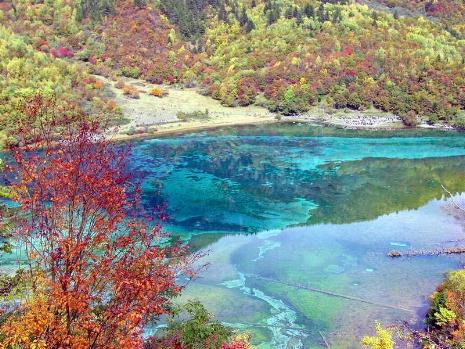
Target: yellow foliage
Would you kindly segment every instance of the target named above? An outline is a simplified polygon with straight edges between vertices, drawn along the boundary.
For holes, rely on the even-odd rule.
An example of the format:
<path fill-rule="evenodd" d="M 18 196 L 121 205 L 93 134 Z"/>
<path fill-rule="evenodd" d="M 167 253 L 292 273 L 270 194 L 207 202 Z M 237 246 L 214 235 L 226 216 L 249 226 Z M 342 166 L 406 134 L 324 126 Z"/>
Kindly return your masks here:
<path fill-rule="evenodd" d="M 382 328 L 381 324 L 377 321 L 375 325 L 376 332 L 376 336 L 371 337 L 366 335 L 362 340 L 362 344 L 367 347 L 371 349 L 394 349 L 395 342 L 394 342 L 392 333 L 390 330 Z"/>

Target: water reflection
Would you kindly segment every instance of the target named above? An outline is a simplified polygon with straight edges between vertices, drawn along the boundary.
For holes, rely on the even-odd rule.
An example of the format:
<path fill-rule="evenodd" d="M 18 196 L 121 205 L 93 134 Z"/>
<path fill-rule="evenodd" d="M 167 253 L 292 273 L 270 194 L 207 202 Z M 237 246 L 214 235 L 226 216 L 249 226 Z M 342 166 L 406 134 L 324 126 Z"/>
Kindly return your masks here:
<path fill-rule="evenodd" d="M 442 185 L 447 186 L 452 193 L 464 192 L 465 135 L 444 136 L 428 134 L 421 138 L 407 137 L 410 133 L 395 137 L 355 137 L 355 131 L 350 131 L 350 137 L 346 136 L 348 131 L 340 131 L 343 136 L 338 137 L 335 130 L 328 136 L 307 136 L 299 126 L 285 128 L 284 135 L 278 135 L 272 126 L 251 130 L 229 130 L 240 134 L 199 135 L 139 142 L 134 147 L 133 164 L 144 178 L 144 202 L 151 207 L 165 201 L 172 219 L 170 229 L 175 232 L 190 234 L 209 233 L 251 233 L 298 224 L 333 223 L 345 223 L 373 219 L 381 215 L 406 209 L 414 209 L 443 194 Z M 307 133 L 314 134 L 321 128 L 307 128 Z"/>

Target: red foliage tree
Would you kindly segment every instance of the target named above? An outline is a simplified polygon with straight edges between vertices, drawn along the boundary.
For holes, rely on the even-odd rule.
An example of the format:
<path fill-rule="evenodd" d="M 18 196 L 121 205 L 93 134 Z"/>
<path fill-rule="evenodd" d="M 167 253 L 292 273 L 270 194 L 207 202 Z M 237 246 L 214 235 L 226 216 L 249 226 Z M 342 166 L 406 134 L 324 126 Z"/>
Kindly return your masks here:
<path fill-rule="evenodd" d="M 9 344 L 19 348 L 39 347 L 40 343 L 50 348 L 143 348 L 142 332 L 144 327 L 151 318 L 170 312 L 170 302 L 183 288 L 178 279 L 182 276 L 193 277 L 193 261 L 199 255 L 187 255 L 182 247 L 170 244 L 159 223 L 164 217 L 160 214 L 151 221 L 141 216 L 140 189 L 132 182 L 126 166 L 128 151 L 125 147 L 116 147 L 106 140 L 96 123 L 88 122 L 78 112 L 57 110 L 54 102 L 48 102 L 37 96 L 24 107 L 24 119 L 16 134 L 16 143 L 10 147 L 14 160 L 12 167 L 16 178 L 12 186 L 14 199 L 21 207 L 13 237 L 24 244 L 31 272 L 40 269 L 43 281 L 33 280 L 34 287 L 32 292 L 45 294 L 39 301 L 25 306 L 20 315 L 9 320 L 2 329 Z M 49 319 L 27 336 L 14 336 L 35 318 Z M 55 117 L 50 123 L 51 112 Z"/>
<path fill-rule="evenodd" d="M 67 48 L 61 47 L 57 49 L 52 49 L 51 52 L 52 56 L 56 58 L 72 58 L 74 55 L 73 51 Z"/>

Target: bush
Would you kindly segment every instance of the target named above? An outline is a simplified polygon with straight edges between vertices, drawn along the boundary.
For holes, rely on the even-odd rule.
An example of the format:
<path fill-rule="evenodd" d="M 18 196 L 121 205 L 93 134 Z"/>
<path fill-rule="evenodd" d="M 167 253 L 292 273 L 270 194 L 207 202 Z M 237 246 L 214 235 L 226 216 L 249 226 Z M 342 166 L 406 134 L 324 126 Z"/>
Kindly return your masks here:
<path fill-rule="evenodd" d="M 209 112 L 207 108 L 205 111 L 183 112 L 181 112 L 181 111 L 177 113 L 177 117 L 180 121 L 199 120 L 208 120 L 209 118 Z"/>
<path fill-rule="evenodd" d="M 271 110 L 277 112 L 281 113 L 285 115 L 293 115 L 303 113 L 308 111 L 310 107 L 314 102 L 314 98 L 312 94 L 309 90 L 307 86 L 294 85 L 288 87 L 282 94 L 282 92 L 278 95 L 278 99 L 273 106 Z"/>
<path fill-rule="evenodd" d="M 385 329 L 377 322 L 375 326 L 376 331 L 376 335 L 372 337 L 368 336 L 364 337 L 362 340 L 363 345 L 372 349 L 394 349 L 394 343 L 392 331 Z"/>
<path fill-rule="evenodd" d="M 96 79 L 93 85 L 95 89 L 103 89 L 104 87 L 104 82 L 102 80 Z"/>
<path fill-rule="evenodd" d="M 213 319 L 211 315 L 199 301 L 189 301 L 187 304 L 177 309 L 174 316 L 169 319 L 169 324 L 165 333 L 161 336 L 153 338 L 146 344 L 145 349 L 252 349 L 249 343 L 249 336 L 245 335 L 237 335 L 228 327 Z M 186 320 L 180 320 L 181 317 Z"/>
<path fill-rule="evenodd" d="M 123 89 L 126 85 L 125 85 L 124 81 L 120 80 L 118 80 L 115 85 L 115 88 L 119 89 Z"/>
<path fill-rule="evenodd" d="M 51 52 L 52 56 L 53 56 L 56 58 L 72 58 L 74 55 L 73 51 L 69 49 L 62 47 L 61 47 L 57 49 L 52 49 Z"/>
<path fill-rule="evenodd" d="M 245 77 L 240 79 L 238 83 L 237 92 L 238 104 L 241 106 L 246 106 L 254 103 L 258 92 L 258 85 L 255 79 L 251 77 Z"/>
<path fill-rule="evenodd" d="M 427 324 L 431 335 L 434 342 L 443 344 L 451 348 L 465 348 L 465 312 L 464 308 L 465 300 L 465 270 L 458 270 L 447 274 L 446 279 L 438 288 L 431 298 L 431 305 L 427 317 Z"/>
<path fill-rule="evenodd" d="M 134 78 L 136 79 L 140 77 L 141 73 L 140 74 L 140 69 L 137 67 L 124 67 L 122 68 L 121 69 L 121 74 L 126 77 Z"/>
<path fill-rule="evenodd" d="M 164 89 L 157 87 L 155 87 L 149 91 L 149 94 L 153 96 L 161 98 L 168 95 L 168 91 L 164 90 Z"/>
<path fill-rule="evenodd" d="M 125 85 L 123 88 L 123 94 L 131 98 L 136 99 L 140 98 L 139 93 L 139 91 L 134 87 L 130 85 Z"/>
<path fill-rule="evenodd" d="M 406 114 L 403 117 L 402 115 L 402 120 L 405 125 L 409 127 L 413 127 L 417 126 L 417 121 L 418 123 L 417 116 L 417 115 L 415 111 L 411 110 Z"/>

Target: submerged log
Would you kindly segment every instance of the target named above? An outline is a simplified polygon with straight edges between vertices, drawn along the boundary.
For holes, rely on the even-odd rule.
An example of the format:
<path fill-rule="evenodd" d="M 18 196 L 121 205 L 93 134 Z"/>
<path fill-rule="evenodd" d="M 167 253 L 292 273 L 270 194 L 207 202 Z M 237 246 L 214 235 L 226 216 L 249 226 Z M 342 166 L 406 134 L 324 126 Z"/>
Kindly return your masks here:
<path fill-rule="evenodd" d="M 334 292 L 320 289 L 299 284 L 293 284 L 283 281 L 275 279 L 254 274 L 246 274 L 246 276 L 267 281 L 281 284 L 290 287 L 309 291 L 322 294 L 329 296 L 340 298 L 348 300 L 367 304 L 384 308 L 399 310 L 412 313 L 415 313 L 415 309 L 404 307 L 397 305 L 386 304 L 357 297 Z"/>

